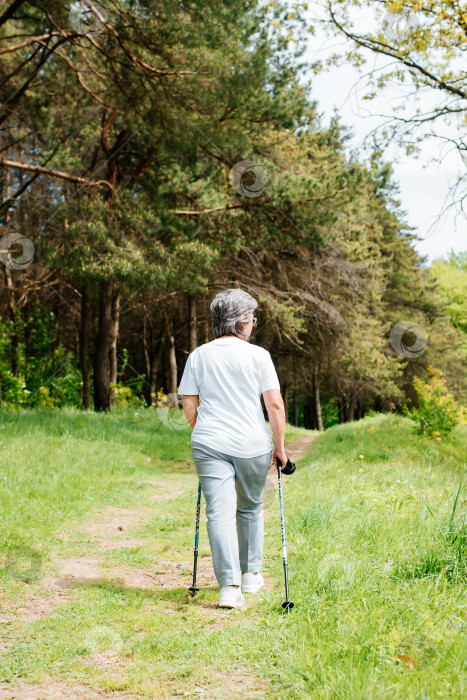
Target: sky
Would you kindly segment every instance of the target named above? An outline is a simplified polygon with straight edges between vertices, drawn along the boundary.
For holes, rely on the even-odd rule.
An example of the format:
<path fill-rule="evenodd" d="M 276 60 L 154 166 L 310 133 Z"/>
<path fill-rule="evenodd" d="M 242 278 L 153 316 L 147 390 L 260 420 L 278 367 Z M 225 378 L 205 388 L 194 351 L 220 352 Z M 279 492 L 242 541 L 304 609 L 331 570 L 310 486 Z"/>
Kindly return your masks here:
<path fill-rule="evenodd" d="M 419 155 L 408 156 L 402 146 L 388 145 L 384 154 L 384 159 L 393 163 L 393 181 L 399 185 L 399 192 L 394 198 L 399 199 L 404 221 L 420 239 L 412 243 L 421 256 L 426 256 L 424 263 L 427 267 L 435 258 L 447 258 L 451 249 L 457 252 L 467 251 L 467 220 L 452 207 L 439 218 L 441 213 L 452 201 L 449 189 L 464 170 L 460 155 L 440 140 L 424 139 Z M 371 131 L 388 120 L 378 114 L 389 116 L 393 113 L 392 106 L 406 100 L 407 104 L 415 104 L 404 91 L 402 87 L 385 88 L 380 97 L 371 101 L 361 99 L 367 84 L 362 74 L 373 68 L 387 65 L 388 58 L 364 51 L 368 61 L 361 71 L 349 65 L 328 68 L 317 75 L 310 72 L 302 77 L 312 80 L 311 100 L 316 100 L 323 127 L 327 126 L 336 109 L 339 116 L 339 121 L 349 129 L 353 135 L 347 143 L 347 150 L 356 149 L 360 152 Z M 310 35 L 307 51 L 304 58 L 310 64 L 319 60 L 323 61 L 335 52 L 343 53 L 350 45 L 346 38 L 331 37 L 318 28 L 314 36 Z M 374 28 L 373 18 L 365 17 L 359 23 L 359 32 L 363 33 Z M 437 96 L 433 91 L 426 94 L 423 99 L 423 107 L 434 107 Z M 432 157 L 442 157 L 442 163 L 431 162 Z"/>

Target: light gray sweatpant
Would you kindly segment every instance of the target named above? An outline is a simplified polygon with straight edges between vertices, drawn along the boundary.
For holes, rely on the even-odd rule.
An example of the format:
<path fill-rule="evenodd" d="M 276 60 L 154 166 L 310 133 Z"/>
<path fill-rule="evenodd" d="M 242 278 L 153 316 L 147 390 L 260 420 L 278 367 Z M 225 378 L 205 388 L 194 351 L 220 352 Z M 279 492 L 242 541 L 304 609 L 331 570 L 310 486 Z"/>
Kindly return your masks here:
<path fill-rule="evenodd" d="M 219 586 L 236 585 L 241 586 L 241 572 L 259 572 L 262 565 L 264 530 L 263 500 L 262 496 L 273 453 L 273 449 L 260 456 L 243 458 L 222 453 L 199 443 L 191 442 L 192 454 L 206 503 L 207 529 L 212 555 L 214 572 Z"/>

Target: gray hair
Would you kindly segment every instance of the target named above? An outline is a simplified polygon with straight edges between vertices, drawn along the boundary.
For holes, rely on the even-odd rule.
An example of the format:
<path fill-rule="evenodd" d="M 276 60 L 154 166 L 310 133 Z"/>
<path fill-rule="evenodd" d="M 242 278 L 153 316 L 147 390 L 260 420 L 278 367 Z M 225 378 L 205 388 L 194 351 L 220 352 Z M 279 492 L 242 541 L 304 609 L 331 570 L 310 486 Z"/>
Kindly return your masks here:
<path fill-rule="evenodd" d="M 258 305 L 257 301 L 249 294 L 243 290 L 239 289 L 229 289 L 218 293 L 211 303 L 210 308 L 212 316 L 212 326 L 214 337 L 217 338 L 226 335 L 230 335 L 240 337 L 243 328 L 238 324 L 247 323 L 253 320 L 253 313 Z"/>

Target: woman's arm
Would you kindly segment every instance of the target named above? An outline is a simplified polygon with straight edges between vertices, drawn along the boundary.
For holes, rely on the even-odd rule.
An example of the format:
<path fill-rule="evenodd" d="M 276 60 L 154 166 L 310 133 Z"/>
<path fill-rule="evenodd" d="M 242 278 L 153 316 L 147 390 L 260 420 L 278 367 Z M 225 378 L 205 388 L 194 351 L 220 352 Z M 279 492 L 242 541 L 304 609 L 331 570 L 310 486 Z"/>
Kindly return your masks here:
<path fill-rule="evenodd" d="M 182 395 L 182 402 L 184 414 L 188 422 L 193 429 L 196 423 L 198 412 L 199 399 L 199 395 Z"/>
<path fill-rule="evenodd" d="M 262 393 L 270 423 L 273 431 L 275 446 L 273 456 L 273 460 L 277 467 L 276 457 L 279 457 L 283 468 L 287 462 L 287 457 L 285 451 L 284 443 L 286 419 L 285 412 L 284 403 L 281 395 L 280 390 L 267 390 Z"/>

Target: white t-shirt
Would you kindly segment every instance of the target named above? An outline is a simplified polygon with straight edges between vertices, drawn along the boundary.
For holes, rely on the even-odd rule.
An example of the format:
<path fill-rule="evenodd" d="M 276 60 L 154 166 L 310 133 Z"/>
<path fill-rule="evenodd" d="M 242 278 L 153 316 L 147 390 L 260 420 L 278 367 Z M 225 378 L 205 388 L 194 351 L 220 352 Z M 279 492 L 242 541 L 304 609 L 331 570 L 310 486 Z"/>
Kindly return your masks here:
<path fill-rule="evenodd" d="M 273 448 L 273 441 L 262 410 L 260 396 L 265 391 L 273 389 L 280 390 L 280 385 L 270 353 L 265 349 L 234 336 L 215 339 L 196 348 L 188 357 L 178 391 L 179 395 L 199 395 L 200 402 L 196 423 L 192 433 L 192 442 L 200 443 L 226 454 L 242 457 L 255 457 L 266 453 Z"/>

